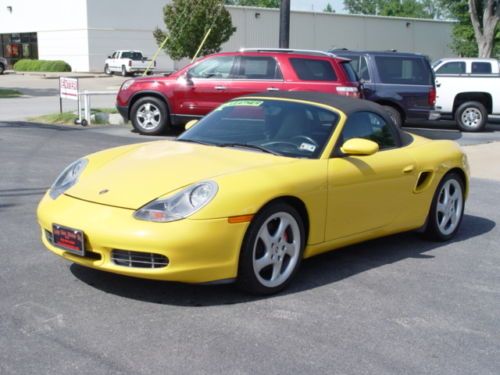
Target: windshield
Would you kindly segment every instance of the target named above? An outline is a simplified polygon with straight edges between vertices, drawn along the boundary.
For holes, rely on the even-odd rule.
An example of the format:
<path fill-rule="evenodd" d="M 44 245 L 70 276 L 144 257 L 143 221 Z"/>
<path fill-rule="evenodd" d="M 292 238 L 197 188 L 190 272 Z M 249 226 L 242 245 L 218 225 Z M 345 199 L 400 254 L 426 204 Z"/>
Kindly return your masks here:
<path fill-rule="evenodd" d="M 259 99 L 239 99 L 225 103 L 179 137 L 179 141 L 195 142 L 222 147 L 234 147 L 259 152 L 268 152 L 274 154 L 291 157 L 310 158 L 318 158 L 321 154 L 339 120 L 339 115 L 334 112 L 311 105 L 281 100 Z"/>

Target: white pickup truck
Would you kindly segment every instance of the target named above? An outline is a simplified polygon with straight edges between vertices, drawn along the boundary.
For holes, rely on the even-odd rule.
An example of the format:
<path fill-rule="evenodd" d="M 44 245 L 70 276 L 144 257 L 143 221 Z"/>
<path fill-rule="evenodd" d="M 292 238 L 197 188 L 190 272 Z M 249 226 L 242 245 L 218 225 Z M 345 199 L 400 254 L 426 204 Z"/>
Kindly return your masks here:
<path fill-rule="evenodd" d="M 482 131 L 486 125 L 489 116 L 500 116 L 500 84 L 499 63 L 497 59 L 452 58 L 437 60 L 433 65 L 436 77 L 436 101 L 435 108 L 443 119 L 449 118 L 455 119 L 459 128 L 464 131 Z"/>
<path fill-rule="evenodd" d="M 144 57 L 141 51 L 125 50 L 120 50 L 113 52 L 113 54 L 106 59 L 104 69 L 105 74 L 110 75 L 114 73 L 112 72 L 117 72 L 124 76 L 130 75 L 136 73 L 141 73 L 145 72 L 151 61 Z"/>

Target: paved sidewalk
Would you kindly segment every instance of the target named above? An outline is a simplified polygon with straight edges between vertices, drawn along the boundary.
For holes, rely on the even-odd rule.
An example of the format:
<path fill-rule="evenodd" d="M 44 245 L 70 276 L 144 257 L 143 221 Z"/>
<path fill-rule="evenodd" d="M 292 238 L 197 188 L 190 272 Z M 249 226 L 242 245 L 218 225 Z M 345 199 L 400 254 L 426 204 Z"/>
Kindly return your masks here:
<path fill-rule="evenodd" d="M 471 170 L 471 177 L 500 181 L 500 142 L 492 142 L 490 143 L 467 146 L 463 146 L 462 148 L 466 154 L 467 154 Z"/>

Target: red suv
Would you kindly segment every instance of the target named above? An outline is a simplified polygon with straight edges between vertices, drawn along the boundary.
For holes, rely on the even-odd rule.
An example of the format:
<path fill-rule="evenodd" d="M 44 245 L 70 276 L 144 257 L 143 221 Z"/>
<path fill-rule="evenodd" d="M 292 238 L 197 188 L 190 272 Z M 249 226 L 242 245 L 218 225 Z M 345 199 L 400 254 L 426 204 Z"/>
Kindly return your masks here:
<path fill-rule="evenodd" d="M 160 134 L 172 125 L 182 125 L 190 120 L 202 117 L 223 103 L 235 97 L 255 93 L 269 91 L 314 91 L 356 97 L 360 96 L 360 84 L 357 76 L 347 59 L 338 57 L 331 53 L 316 51 L 273 49 L 243 49 L 238 52 L 222 53 L 207 56 L 168 76 L 153 76 L 128 80 L 123 83 L 117 96 L 117 109 L 126 121 L 131 120 L 135 129 L 142 134 Z"/>

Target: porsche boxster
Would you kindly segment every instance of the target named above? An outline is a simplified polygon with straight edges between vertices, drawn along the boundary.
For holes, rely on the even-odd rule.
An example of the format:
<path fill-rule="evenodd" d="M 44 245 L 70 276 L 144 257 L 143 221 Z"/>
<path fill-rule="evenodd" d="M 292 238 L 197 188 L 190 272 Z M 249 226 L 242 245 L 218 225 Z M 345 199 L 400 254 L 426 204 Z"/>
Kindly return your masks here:
<path fill-rule="evenodd" d="M 466 157 L 455 142 L 444 140 L 433 141 L 398 129 L 381 106 L 368 101 L 318 93 L 287 92 L 254 95 L 237 98 L 222 105 L 197 123 L 189 123 L 186 131 L 175 140 L 163 140 L 108 149 L 79 159 L 63 170 L 40 202 L 37 213 L 44 245 L 57 255 L 84 266 L 125 275 L 151 279 L 196 283 L 236 282 L 248 292 L 264 294 L 277 292 L 289 284 L 299 268 L 302 259 L 355 243 L 400 232 L 419 229 L 430 239 L 442 241 L 452 238 L 459 228 L 468 191 L 469 170 Z"/>

